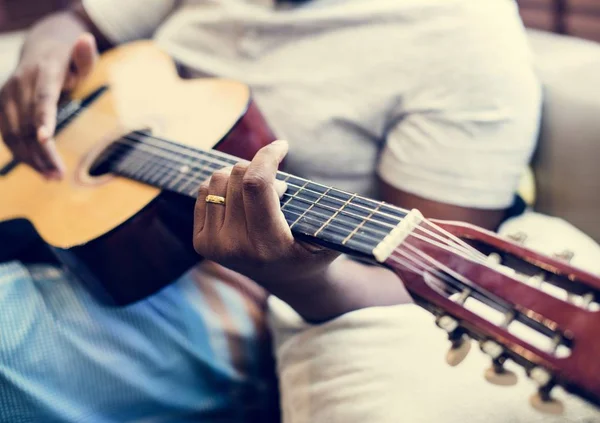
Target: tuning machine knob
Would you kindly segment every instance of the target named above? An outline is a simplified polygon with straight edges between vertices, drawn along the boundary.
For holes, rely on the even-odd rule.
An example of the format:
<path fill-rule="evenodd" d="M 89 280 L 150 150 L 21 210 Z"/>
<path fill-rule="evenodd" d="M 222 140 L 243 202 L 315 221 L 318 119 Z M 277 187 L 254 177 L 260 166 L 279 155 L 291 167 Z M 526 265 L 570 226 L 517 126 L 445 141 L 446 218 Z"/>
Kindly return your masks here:
<path fill-rule="evenodd" d="M 494 341 L 489 340 L 481 343 L 480 347 L 483 352 L 492 358 L 492 366 L 485 371 L 484 376 L 489 383 L 500 386 L 511 386 L 516 384 L 518 380 L 516 374 L 513 372 L 504 368 L 504 364 L 506 360 L 504 348 Z"/>
<path fill-rule="evenodd" d="M 530 405 L 535 409 L 540 412 L 545 414 L 560 415 L 564 413 L 564 404 L 559 400 L 552 398 L 548 395 L 538 392 L 530 397 Z"/>
<path fill-rule="evenodd" d="M 453 367 L 457 366 L 462 363 L 469 353 L 471 349 L 471 339 L 467 335 L 463 335 L 459 338 L 455 339 L 451 339 L 452 344 L 446 356 L 446 360 L 449 365 Z"/>
<path fill-rule="evenodd" d="M 504 360 L 492 360 L 492 366 L 485 371 L 484 376 L 486 380 L 490 383 L 494 385 L 501 386 L 512 386 L 517 385 L 518 379 L 515 373 L 510 370 L 506 369 L 503 364 Z"/>
<path fill-rule="evenodd" d="M 451 346 L 446 356 L 446 362 L 453 367 L 457 366 L 464 361 L 471 349 L 471 340 L 462 330 L 457 320 L 450 316 L 446 315 L 443 315 L 437 318 L 436 323 L 438 326 L 448 333 L 449 340 L 451 341 Z"/>
<path fill-rule="evenodd" d="M 561 415 L 564 411 L 564 405 L 561 401 L 551 397 L 550 393 L 554 385 L 551 374 L 546 370 L 540 367 L 535 367 L 529 372 L 529 376 L 539 387 L 538 392 L 530 397 L 530 405 L 536 410 L 545 414 Z"/>

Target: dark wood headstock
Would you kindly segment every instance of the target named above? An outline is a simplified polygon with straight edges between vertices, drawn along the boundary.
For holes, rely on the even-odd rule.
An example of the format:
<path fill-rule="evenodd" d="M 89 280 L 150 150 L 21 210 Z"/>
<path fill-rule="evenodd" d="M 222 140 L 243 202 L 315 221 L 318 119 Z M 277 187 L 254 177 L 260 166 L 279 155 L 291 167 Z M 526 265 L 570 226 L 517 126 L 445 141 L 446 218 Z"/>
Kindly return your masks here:
<path fill-rule="evenodd" d="M 449 361 L 454 366 L 468 353 L 469 338 L 476 340 L 483 351 L 491 357 L 492 365 L 485 377 L 492 383 L 511 384 L 517 380 L 502 366 L 506 360 L 512 360 L 522 366 L 538 386 L 538 393 L 532 397 L 532 405 L 543 411 L 559 412 L 562 406 L 551 398 L 550 392 L 557 385 L 599 406 L 600 403 L 600 278 L 568 264 L 568 251 L 561 257 L 548 257 L 492 233 L 467 224 L 438 221 L 434 223 L 423 220 L 395 249 L 384 263 L 398 274 L 417 302 L 435 315 L 439 326 L 448 332 L 454 352 Z"/>

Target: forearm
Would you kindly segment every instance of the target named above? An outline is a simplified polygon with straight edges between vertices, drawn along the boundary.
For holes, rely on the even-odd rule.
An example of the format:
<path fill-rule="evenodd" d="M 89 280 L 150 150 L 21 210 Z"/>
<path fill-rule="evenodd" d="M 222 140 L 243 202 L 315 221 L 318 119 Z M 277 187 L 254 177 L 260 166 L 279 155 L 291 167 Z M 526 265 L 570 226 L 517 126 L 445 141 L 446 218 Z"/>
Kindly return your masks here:
<path fill-rule="evenodd" d="M 369 307 L 394 305 L 412 302 L 409 295 L 399 278 L 391 271 L 383 267 L 366 265 L 346 258 L 340 257 L 321 273 L 313 276 L 308 280 L 300 279 L 294 283 L 272 288 L 272 293 L 287 303 L 307 321 L 315 323 L 327 321 L 349 312 Z"/>
<path fill-rule="evenodd" d="M 99 50 L 103 51 L 113 46 L 96 27 L 88 16 L 80 2 L 76 2 L 70 9 L 52 14 L 36 23 L 28 33 L 23 49 L 24 53 L 28 51 L 39 51 L 42 44 L 48 43 L 65 44 L 74 44 L 78 37 L 85 33 L 90 33 L 95 37 Z"/>

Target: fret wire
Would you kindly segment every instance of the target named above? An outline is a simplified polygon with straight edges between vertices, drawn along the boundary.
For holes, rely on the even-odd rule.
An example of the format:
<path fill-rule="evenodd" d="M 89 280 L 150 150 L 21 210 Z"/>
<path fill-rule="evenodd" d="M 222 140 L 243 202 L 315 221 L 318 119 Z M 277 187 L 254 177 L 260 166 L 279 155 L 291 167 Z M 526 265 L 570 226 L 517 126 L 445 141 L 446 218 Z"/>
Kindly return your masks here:
<path fill-rule="evenodd" d="M 197 171 L 200 171 L 205 177 L 205 170 L 201 166 L 205 164 L 210 164 L 212 168 L 213 163 L 210 163 L 204 160 L 199 161 L 200 166 L 191 162 L 189 158 L 187 163 L 183 156 L 181 157 L 175 156 L 174 162 L 176 160 L 186 166 L 192 170 L 194 170 L 195 167 Z M 190 195 L 196 195 L 196 186 L 193 191 L 189 191 L 189 185 L 195 181 L 194 177 L 191 179 L 189 179 L 177 191 L 183 193 Z M 175 177 L 176 180 L 182 179 L 183 175 L 179 172 L 175 173 L 170 173 L 168 171 L 166 176 Z M 161 166 L 167 168 L 164 170 L 173 170 L 173 166 L 169 169 L 169 164 L 154 163 L 156 165 Z M 153 153 L 142 152 L 143 154 L 147 154 L 153 157 Z M 169 155 L 173 158 L 173 153 Z M 134 151 L 140 151 L 134 148 Z"/>
<path fill-rule="evenodd" d="M 308 208 L 296 219 L 292 225 L 290 225 L 290 228 L 293 229 L 293 226 L 299 222 L 316 204 L 332 189 L 328 188 L 324 193 L 322 193 L 316 201 L 312 202 Z"/>
<path fill-rule="evenodd" d="M 385 208 L 394 212 L 391 215 L 387 212 L 381 213 L 379 211 L 385 203 L 376 202 L 376 201 L 365 198 L 363 198 L 364 202 L 368 204 L 375 204 L 376 206 L 375 210 L 372 210 L 368 217 L 368 218 L 372 219 L 375 214 L 383 216 L 388 216 L 393 220 L 395 225 L 399 220 L 397 219 L 401 216 L 396 216 L 393 214 L 399 213 L 403 214 L 404 217 L 408 211 L 405 211 L 399 208 L 390 205 Z M 351 202 L 353 198 L 361 198 L 354 194 L 347 202 L 346 201 L 337 213 L 328 220 L 331 221 L 333 217 L 334 217 L 340 214 L 345 207 Z M 217 160 L 225 160 L 217 155 L 212 155 L 213 158 L 217 158 Z M 199 153 L 195 150 L 190 148 L 187 150 L 197 154 Z M 167 143 L 169 142 L 156 137 L 152 137 L 153 139 L 157 139 Z M 330 187 L 326 187 L 321 184 L 315 183 L 315 185 L 319 185 L 330 190 Z M 381 225 L 385 223 L 373 220 L 372 221 Z M 229 164 L 233 164 L 236 162 L 229 159 Z M 367 208 L 371 206 L 357 206 L 361 208 Z M 335 189 L 335 190 L 343 194 L 343 191 Z M 354 236 L 362 236 L 359 232 Z M 78 116 L 79 111 L 73 114 Z M 213 163 L 208 163 L 212 168 Z M 325 226 L 329 223 L 326 222 L 324 226 Z M 285 178 L 287 180 L 290 175 Z M 182 176 L 187 177 L 187 174 Z"/>
<path fill-rule="evenodd" d="M 359 234 L 358 236 L 364 239 L 363 243 L 357 245 L 356 249 L 362 248 L 361 252 L 362 251 L 365 253 L 369 253 L 377 244 L 380 240 L 379 238 L 374 238 L 368 235 Z M 327 228 L 332 228 L 336 233 L 345 235 L 350 228 L 348 227 L 346 222 L 339 222 L 343 224 L 337 225 L 331 225 Z M 322 217 L 324 218 L 329 217 L 318 213 L 313 209 L 312 212 L 304 217 L 307 219 L 314 220 L 319 224 L 325 220 L 320 218 Z M 289 204 L 288 207 L 287 212 L 299 216 L 300 213 L 290 210 L 290 207 L 305 212 L 302 208 L 293 204 Z M 303 200 L 302 198 L 298 198 L 296 199 Z"/>
<path fill-rule="evenodd" d="M 370 245 L 362 245 L 368 247 L 371 249 L 376 247 L 379 242 L 380 242 L 378 238 L 374 238 L 366 234 L 357 234 L 357 237 L 363 238 Z M 345 234 L 348 228 L 335 224 L 337 225 L 332 225 L 328 227 L 328 229 L 337 230 L 341 234 Z M 300 213 L 288 209 L 287 211 L 292 214 L 298 216 Z M 290 207 L 293 207 L 299 210 L 303 210 L 295 205 L 290 205 Z M 312 219 L 319 219 L 316 217 L 312 217 L 308 216 L 305 218 Z M 305 232 L 308 236 L 311 233 Z M 295 232 L 299 232 L 296 228 Z M 318 220 L 317 223 L 321 223 Z"/>
<path fill-rule="evenodd" d="M 143 134 L 145 139 L 139 140 L 140 139 L 134 140 L 143 145 L 143 142 L 149 140 L 160 141 L 168 145 L 172 145 L 189 153 L 191 152 L 197 156 L 203 153 L 207 156 L 220 161 L 224 161 L 230 165 L 235 164 L 237 160 L 226 157 L 223 153 L 217 152 L 214 154 L 199 151 L 190 147 L 182 148 L 177 144 L 171 142 L 171 141 L 150 135 Z M 343 213 L 343 209 L 347 207 L 350 202 L 355 198 L 362 198 L 357 196 L 357 194 L 352 194 L 352 197 L 342 205 L 338 211 L 316 232 L 316 234 L 320 233 L 334 218 Z M 374 205 L 376 206 L 375 210 L 370 210 L 369 219 L 373 219 L 373 217 L 376 213 L 379 215 L 378 211 L 381 209 L 382 203 L 363 197 L 362 201 L 368 205 Z M 208 164 L 211 168 L 216 165 L 215 169 L 220 168 L 219 164 L 201 160 L 202 164 Z M 169 148 L 159 147 L 164 151 L 171 154 L 175 151 L 174 148 Z M 387 207 L 395 212 L 399 212 L 405 215 L 406 213 L 397 208 Z M 187 175 L 182 175 L 180 171 L 177 174 L 177 179 L 183 179 L 183 177 L 187 177 Z M 323 187 L 327 189 L 329 193 L 332 189 L 321 184 L 315 183 L 315 185 Z M 394 224 L 396 224 L 398 220 L 398 216 L 389 216 L 394 219 Z M 373 222 L 383 226 L 388 226 L 383 223 L 373 220 Z M 77 115 L 81 112 L 78 110 L 69 117 L 72 117 Z M 305 183 L 304 185 L 296 194 L 306 187 L 309 183 Z M 334 190 L 340 193 L 345 193 L 344 191 L 334 188 Z M 187 194 L 191 196 L 196 194 L 196 190 Z M 167 171 L 159 181 L 169 174 Z M 365 207 L 363 206 L 356 206 L 360 208 L 370 208 L 370 206 Z M 189 181 L 185 183 L 184 187 L 189 186 Z M 287 181 L 291 175 L 288 174 L 285 179 Z M 180 163 L 184 157 L 178 157 Z M 139 131 L 135 131 L 138 135 L 142 135 Z M 364 219 L 360 224 L 364 226 Z M 313 208 L 312 204 L 309 210 Z M 127 138 L 132 139 L 132 136 Z M 301 199 L 296 195 L 296 198 Z M 323 194 L 320 198 L 325 196 Z M 187 157 L 190 161 L 191 158 Z M 162 166 L 168 166 L 167 164 Z M 290 202 L 291 199 L 286 203 Z"/>
<path fill-rule="evenodd" d="M 144 136 L 149 140 L 158 141 L 172 147 L 171 148 L 157 147 L 162 149 L 165 151 L 169 151 L 173 152 L 176 148 L 195 154 L 196 156 L 204 154 L 207 155 L 205 151 L 195 149 L 187 146 L 184 148 L 180 145 L 169 140 L 142 132 L 143 131 L 133 131 L 128 137 L 129 139 L 136 140 L 131 135 L 135 134 Z M 232 160 L 231 156 L 225 153 L 222 153 L 218 151 L 214 151 L 214 153 L 209 155 L 209 156 L 218 160 L 226 161 L 230 164 L 236 163 L 237 159 Z M 403 217 L 408 213 L 408 210 L 389 205 L 387 207 L 392 209 L 397 213 L 402 213 Z M 363 197 L 358 196 L 355 198 L 360 198 L 366 203 L 372 205 L 377 205 L 379 202 Z M 396 218 L 395 225 L 399 222 L 398 216 L 389 215 L 390 218 Z M 333 191 L 349 194 L 334 187 Z M 380 212 L 376 214 L 379 216 L 388 215 L 385 212 Z M 316 185 L 327 188 L 325 185 L 313 182 Z M 102 116 L 103 114 L 98 112 L 94 112 L 98 115 Z M 365 207 L 360 205 L 361 208 L 368 208 L 372 206 Z M 79 110 L 74 115 L 80 114 Z M 154 144 L 156 147 L 156 142 Z"/>
<path fill-rule="evenodd" d="M 374 238 L 366 234 L 358 234 L 357 237 L 366 240 L 361 243 L 357 243 L 356 250 L 360 249 L 363 253 L 370 253 L 380 240 L 380 238 Z M 332 229 L 332 231 L 338 234 L 346 234 L 349 229 L 347 222 L 339 222 L 342 224 L 331 224 L 327 227 Z M 313 209 L 309 214 L 305 216 L 305 219 L 313 220 L 319 223 L 324 221 L 319 217 L 328 217 L 318 213 Z M 299 216 L 300 213 L 290 210 L 290 207 L 305 212 L 303 209 L 293 204 L 289 204 L 287 212 Z M 339 241 L 335 243 L 339 244 Z"/>
<path fill-rule="evenodd" d="M 305 215 L 305 218 L 309 219 L 314 220 L 319 223 L 325 220 L 319 220 L 321 217 L 325 218 L 329 217 L 319 213 L 313 210 Z M 333 226 L 329 225 L 336 228 L 338 233 L 345 233 L 352 228 L 345 222 L 340 222 L 341 224 Z M 299 217 L 300 213 L 295 212 L 288 209 L 292 207 L 295 209 L 303 211 L 304 214 L 307 211 L 300 207 L 293 204 L 289 204 L 287 211 Z M 370 241 L 374 241 L 376 242 L 370 246 L 374 248 L 380 240 L 380 238 L 376 238 L 365 235 L 359 234 L 360 237 L 368 239 Z M 297 200 L 305 200 L 302 198 L 296 197 Z M 285 195 L 291 196 L 289 193 Z M 343 228 L 343 232 L 339 231 Z M 330 208 L 335 211 L 336 209 Z M 199 183 L 201 181 L 195 181 Z M 285 178 L 288 179 L 288 177 Z"/>
<path fill-rule="evenodd" d="M 194 182 L 195 182 L 195 179 L 191 179 L 189 180 L 188 180 L 182 185 L 181 190 L 182 192 L 187 193 L 189 192 L 189 185 Z M 189 194 L 192 195 L 194 194 Z"/>
<path fill-rule="evenodd" d="M 151 164 L 143 164 L 139 169 L 137 173 L 138 173 L 140 179 L 149 179 L 155 175 L 149 173 L 152 172 L 154 168 Z M 151 180 L 148 182 L 152 182 Z"/>
<path fill-rule="evenodd" d="M 222 166 L 213 162 L 211 162 L 203 158 L 199 158 L 197 161 L 193 161 L 191 157 L 187 157 L 181 153 L 176 152 L 157 147 L 154 147 L 166 152 L 167 157 L 174 157 L 173 161 L 179 164 L 182 164 L 189 167 L 193 170 L 195 168 L 202 171 L 207 166 L 215 170 L 220 169 Z M 138 145 L 144 147 L 144 141 L 145 141 L 151 138 L 146 136 L 146 139 L 136 140 L 138 143 Z M 126 136 L 125 139 L 132 139 Z"/>
<path fill-rule="evenodd" d="M 170 184 L 175 190 L 175 191 L 183 194 L 196 195 L 195 187 L 193 194 L 188 190 L 188 186 L 192 183 L 199 185 L 205 179 L 212 174 L 202 169 L 198 169 L 198 173 L 204 178 L 200 179 L 196 179 L 193 175 L 190 179 L 187 175 L 183 175 L 179 172 L 175 173 L 169 171 L 174 169 L 167 164 L 158 162 L 144 161 L 139 160 L 136 162 L 137 157 L 129 156 L 125 158 L 125 163 L 119 163 L 119 168 L 123 170 L 125 174 L 128 174 L 141 179 L 152 182 L 157 179 L 156 175 L 147 175 L 147 171 L 146 167 L 149 163 L 154 167 L 150 169 L 159 169 L 156 173 L 165 173 L 165 175 L 158 177 L 158 183 L 159 182 L 167 177 L 171 178 L 175 177 L 178 181 L 186 178 L 185 184 L 180 187 L 176 187 L 171 181 L 164 184 L 168 189 Z"/>
<path fill-rule="evenodd" d="M 192 196 L 196 194 L 196 189 L 195 186 L 193 191 L 189 190 L 189 186 L 192 181 L 193 180 L 189 180 L 181 186 L 181 192 L 186 194 Z M 302 193 L 302 190 L 314 192 L 306 188 L 310 181 L 306 181 L 303 185 L 293 198 L 288 199 L 287 203 L 288 203 L 295 198 L 303 202 L 303 199 L 297 195 Z M 400 220 L 398 217 L 393 216 L 395 220 L 394 219 L 394 224 L 387 224 L 387 223 L 378 221 L 372 218 L 371 222 L 379 226 L 386 227 L 386 228 L 395 226 L 396 222 Z M 382 204 L 369 199 L 363 199 L 363 197 L 360 197 L 354 194 L 350 197 L 350 200 L 354 199 L 358 199 L 363 202 L 368 203 L 372 202 L 378 205 Z M 334 196 L 327 195 L 327 197 L 339 202 L 342 203 L 342 200 Z M 370 212 L 373 210 L 358 204 L 354 204 L 357 208 L 369 210 Z M 286 180 L 293 175 L 286 174 L 282 172 L 279 173 L 286 176 Z M 344 211 L 341 214 L 344 215 L 353 215 L 352 213 L 348 213 Z M 333 189 L 340 193 L 345 194 L 342 190 Z M 340 209 L 348 205 L 347 201 Z M 362 216 L 358 216 L 361 220 L 365 218 Z M 313 183 L 317 186 L 321 186 L 321 184 Z M 320 195 L 320 192 L 314 191 L 315 193 Z M 140 152 L 140 150 L 136 149 L 133 151 Z M 211 156 L 215 157 L 215 154 L 211 154 Z M 297 179 L 302 179 L 300 178 L 294 177 Z M 215 165 L 213 162 L 211 165 Z M 199 183 L 202 181 L 196 181 Z M 381 213 L 377 213 L 378 216 Z M 337 215 L 340 214 L 338 211 Z M 230 159 L 229 161 L 233 163 Z M 330 187 L 322 186 L 328 188 Z"/>
<path fill-rule="evenodd" d="M 178 182 L 185 176 L 186 176 L 190 169 L 188 165 L 182 165 L 179 169 L 179 171 L 175 178 L 171 180 L 171 181 L 167 183 L 173 187 L 176 187 L 177 182 Z"/>
<path fill-rule="evenodd" d="M 199 191 L 199 186 L 195 188 L 194 188 L 190 191 L 188 193 L 189 196 L 195 196 Z"/>
<path fill-rule="evenodd" d="M 214 163 L 208 161 L 204 159 L 200 159 L 198 163 L 194 163 L 191 158 L 187 158 L 180 153 L 175 152 L 166 150 L 161 148 L 160 150 L 165 151 L 166 156 L 169 157 L 175 162 L 181 163 L 189 167 L 193 170 L 195 168 L 203 172 L 203 167 L 207 167 L 207 164 L 211 168 L 215 170 L 220 169 L 219 164 Z M 149 137 L 145 136 L 141 139 L 136 139 L 134 150 L 138 150 L 136 146 L 145 147 L 144 141 L 148 141 Z M 187 184 L 185 184 L 184 187 L 186 189 L 185 193 L 193 196 L 196 192 L 194 188 L 193 194 L 187 191 Z M 131 137 L 126 137 L 122 138 L 131 140 Z"/>
<path fill-rule="evenodd" d="M 229 164 L 234 164 L 235 161 L 227 157 L 221 157 L 224 153 L 216 151 L 209 154 L 186 147 L 190 151 L 197 155 L 204 154 L 210 157 L 225 161 Z M 393 226 L 401 220 L 400 216 L 396 216 L 386 213 L 378 212 L 377 217 L 386 217 L 394 220 Z M 380 202 L 363 197 L 358 196 L 355 194 L 351 194 L 357 199 L 367 204 L 380 205 Z M 362 209 L 373 211 L 371 207 L 356 204 L 356 206 Z M 350 194 L 333 187 L 332 192 L 338 192 L 338 193 L 350 195 Z M 315 182 L 311 182 L 315 185 L 325 188 L 329 188 L 329 187 Z M 407 214 L 402 209 L 396 211 L 403 214 Z M 153 139 L 157 139 L 162 142 L 169 143 L 167 142 L 155 137 L 150 138 Z M 395 210 L 392 205 L 386 205 L 386 206 Z M 281 172 L 279 173 L 290 176 L 294 176 Z M 173 146 L 183 149 L 177 145 Z M 337 199 L 341 203 L 343 200 Z M 318 191 L 314 193 L 320 194 Z M 379 222 L 382 224 L 385 222 Z"/>
<path fill-rule="evenodd" d="M 144 165 L 143 161 L 141 164 L 136 164 L 136 166 L 128 170 L 127 165 L 125 161 L 126 157 L 121 157 L 118 164 L 120 168 L 122 168 L 125 172 L 129 173 L 135 178 L 137 174 L 137 172 L 141 170 Z"/>
<path fill-rule="evenodd" d="M 381 204 L 379 204 L 352 232 L 346 237 L 342 243 L 342 245 L 345 245 L 365 224 L 381 206 Z"/>
<path fill-rule="evenodd" d="M 352 197 L 347 200 L 340 208 L 340 209 L 335 212 L 315 233 L 314 236 L 317 237 L 320 232 L 340 213 L 357 194 L 353 194 Z"/>
<path fill-rule="evenodd" d="M 151 136 L 150 139 L 160 141 L 196 155 L 204 155 L 218 160 L 225 161 L 228 165 L 232 165 L 236 163 L 236 161 L 240 161 L 240 159 L 233 159 L 224 153 L 215 150 L 207 151 L 201 151 L 185 146 L 180 146 L 167 140 L 162 139 L 157 137 Z M 342 194 L 351 195 L 365 203 L 371 205 L 371 206 L 356 205 L 359 207 L 371 211 L 373 206 L 378 206 L 381 202 L 346 192 L 336 188 L 331 188 L 334 193 L 335 192 Z M 386 205 L 386 206 L 395 210 L 405 216 L 408 211 L 396 207 L 391 205 Z M 331 187 L 312 181 L 310 182 L 316 185 L 326 189 Z M 389 215 L 389 218 L 393 218 L 398 219 L 399 216 Z M 278 172 L 285 175 L 292 176 L 283 172 Z M 318 191 L 314 193 L 320 194 Z M 382 212 L 377 214 L 382 215 Z M 156 147 L 162 149 L 162 147 Z"/>
<path fill-rule="evenodd" d="M 371 246 L 373 248 L 380 242 L 380 238 L 371 236 L 367 234 L 357 234 L 356 236 L 364 239 L 372 243 Z M 327 228 L 338 229 L 338 233 L 346 235 L 344 234 L 351 228 L 347 226 L 343 226 L 343 222 L 340 224 L 334 222 Z M 317 213 L 313 209 L 313 215 L 308 215 L 304 218 L 314 220 L 320 225 L 324 220 L 318 220 L 321 218 L 327 218 L 327 216 Z M 291 204 L 288 206 L 303 212 L 303 209 L 295 205 Z M 300 213 L 288 209 L 287 211 L 297 217 Z M 308 235 L 312 235 L 312 232 L 304 232 Z M 295 232 L 299 232 L 296 228 Z M 312 225 L 312 223 L 309 224 Z"/>
<path fill-rule="evenodd" d="M 297 194 L 298 194 L 308 185 L 310 181 L 306 181 L 303 186 L 298 189 L 281 207 L 281 209 L 285 211 L 285 207 L 294 199 L 297 198 Z"/>
<path fill-rule="evenodd" d="M 290 197 L 284 204 L 286 207 L 291 201 L 296 200 L 301 201 L 312 205 L 312 201 L 302 197 L 304 191 L 321 195 L 322 193 L 305 188 L 312 182 L 307 180 L 303 185 L 299 187 L 298 191 L 292 195 L 290 194 L 285 194 Z M 192 182 L 198 185 L 203 181 L 196 179 L 192 176 L 191 178 L 186 180 L 184 184 L 177 191 L 187 195 L 193 196 L 197 194 L 196 187 L 192 191 L 189 186 Z M 334 211 L 338 215 L 346 215 L 351 216 L 361 221 L 366 217 L 358 215 L 342 210 L 344 206 L 340 208 L 331 207 L 319 204 L 319 207 Z M 395 226 L 373 220 L 371 222 L 383 228 L 387 231 Z M 284 181 L 290 180 L 288 179 L 294 175 L 291 175 L 280 172 L 281 176 L 285 175 Z M 353 195 L 347 200 L 346 205 L 353 200 L 360 197 Z M 339 198 L 327 196 L 328 199 L 343 202 Z M 387 234 L 387 232 L 377 231 L 382 234 Z M 294 178 L 302 181 L 303 179 L 295 177 Z M 208 173 L 201 176 L 208 177 Z M 148 154 L 150 153 L 142 152 L 142 154 Z M 282 210 L 285 211 L 285 210 L 282 205 Z M 188 175 L 183 177 L 188 178 Z"/>
<path fill-rule="evenodd" d="M 197 191 L 197 187 L 202 181 L 192 178 L 189 180 L 184 184 L 177 190 L 191 196 L 196 195 Z M 298 192 L 291 196 L 286 203 L 289 204 L 295 199 L 299 201 L 306 202 L 312 205 L 312 200 L 308 200 L 302 197 L 303 191 L 298 189 Z M 319 204 L 319 207 L 330 210 L 337 211 L 338 209 Z M 357 214 L 356 218 L 362 222 L 365 216 L 358 216 Z M 288 180 L 292 176 L 287 174 L 283 179 Z M 306 181 L 304 191 L 306 191 L 306 187 L 311 181 Z M 326 193 L 319 193 L 321 197 L 325 197 Z M 191 189 L 190 184 L 194 182 L 195 186 Z M 160 166 L 166 166 L 163 164 L 157 164 Z M 386 234 L 388 232 L 381 232 L 382 234 Z M 353 229 L 351 226 L 349 230 Z M 350 200 L 353 198 L 351 196 Z"/>
<path fill-rule="evenodd" d="M 155 180 L 155 185 L 161 186 L 163 185 L 162 181 L 166 176 L 168 178 L 170 174 L 168 169 L 165 169 L 165 165 L 161 165 L 154 173 L 149 179 L 150 181 Z"/>
<path fill-rule="evenodd" d="M 365 253 L 370 253 L 372 249 L 376 246 L 379 241 L 379 238 L 374 238 L 367 235 L 359 234 L 358 237 L 362 238 L 367 241 L 362 241 L 362 244 L 357 245 L 356 249 L 360 249 Z M 345 225 L 348 223 L 340 221 L 341 225 L 330 225 L 329 227 L 336 233 L 341 234 L 345 234 L 349 228 Z M 313 220 L 319 223 L 323 221 L 320 217 L 327 217 L 327 216 L 317 213 L 313 209 L 312 212 L 304 217 L 307 219 Z M 299 216 L 300 213 L 290 210 L 290 207 L 305 212 L 307 211 L 293 204 L 289 204 L 287 212 Z M 290 175 L 288 175 L 283 179 L 288 180 Z M 305 200 L 302 198 L 297 198 L 299 200 Z M 162 163 L 160 166 L 164 166 Z M 308 184 L 311 181 L 307 181 Z"/>

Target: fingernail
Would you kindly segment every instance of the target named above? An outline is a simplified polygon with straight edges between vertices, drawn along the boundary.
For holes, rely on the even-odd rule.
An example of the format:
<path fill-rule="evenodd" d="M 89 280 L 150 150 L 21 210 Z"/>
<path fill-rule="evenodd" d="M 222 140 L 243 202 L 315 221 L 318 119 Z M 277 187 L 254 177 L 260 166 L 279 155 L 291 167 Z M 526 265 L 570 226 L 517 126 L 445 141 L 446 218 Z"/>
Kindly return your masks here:
<path fill-rule="evenodd" d="M 288 185 L 284 181 L 278 180 L 277 179 L 274 183 L 274 186 L 279 198 L 281 199 L 287 190 L 288 189 Z"/>
<path fill-rule="evenodd" d="M 63 176 L 66 169 L 65 165 L 60 155 L 58 154 L 54 140 L 51 137 L 45 144 L 46 151 L 48 152 L 51 162 L 54 163 L 55 168 L 52 170 L 57 172 L 59 176 L 59 180 Z"/>
<path fill-rule="evenodd" d="M 288 145 L 288 141 L 286 140 L 277 140 L 273 142 L 270 144 L 273 146 L 286 146 Z"/>
<path fill-rule="evenodd" d="M 61 179 L 61 176 L 59 172 L 55 170 L 46 170 L 43 175 L 48 181 L 56 181 Z"/>
<path fill-rule="evenodd" d="M 62 179 L 62 175 L 60 171 L 56 170 L 51 170 L 53 171 L 49 171 L 47 175 L 48 175 L 50 179 L 55 180 L 57 181 Z"/>
<path fill-rule="evenodd" d="M 40 142 L 44 142 L 48 140 L 51 136 L 51 134 L 49 129 L 47 126 L 43 125 L 38 130 L 38 139 Z"/>

